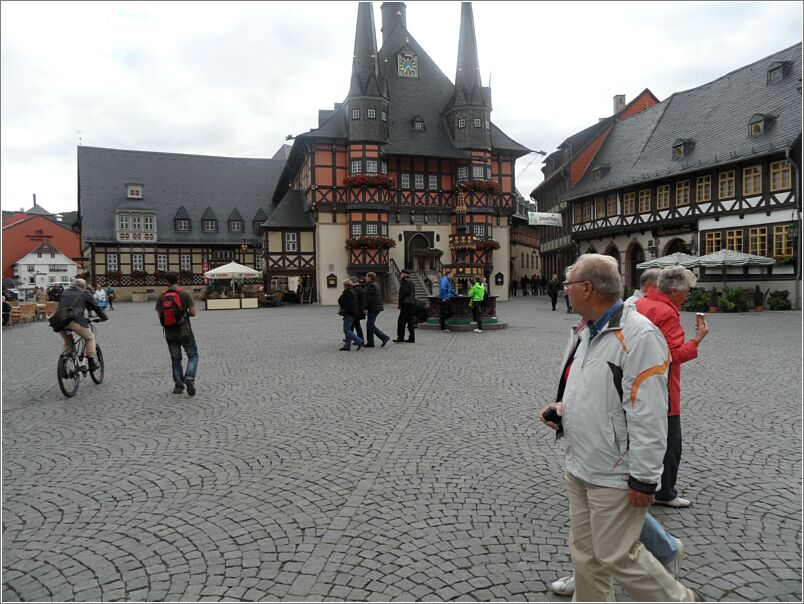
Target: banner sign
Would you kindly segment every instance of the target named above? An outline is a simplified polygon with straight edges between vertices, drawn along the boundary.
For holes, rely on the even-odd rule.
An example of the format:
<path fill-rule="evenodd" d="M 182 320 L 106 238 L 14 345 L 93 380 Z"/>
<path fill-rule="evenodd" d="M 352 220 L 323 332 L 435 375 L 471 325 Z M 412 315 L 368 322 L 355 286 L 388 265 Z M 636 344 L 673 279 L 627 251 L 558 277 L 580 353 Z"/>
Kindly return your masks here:
<path fill-rule="evenodd" d="M 529 225 L 561 226 L 562 226 L 562 215 L 558 213 L 528 212 L 528 221 Z"/>

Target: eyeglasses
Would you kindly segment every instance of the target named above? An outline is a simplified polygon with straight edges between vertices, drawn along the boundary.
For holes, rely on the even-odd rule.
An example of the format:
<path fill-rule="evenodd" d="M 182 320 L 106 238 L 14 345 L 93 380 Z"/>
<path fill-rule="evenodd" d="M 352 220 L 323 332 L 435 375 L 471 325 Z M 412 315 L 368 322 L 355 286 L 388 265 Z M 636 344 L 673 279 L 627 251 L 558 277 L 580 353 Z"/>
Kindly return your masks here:
<path fill-rule="evenodd" d="M 564 281 L 562 284 L 563 288 L 567 289 L 570 285 L 580 283 L 584 283 L 589 281 L 587 280 L 578 280 L 574 281 Z"/>

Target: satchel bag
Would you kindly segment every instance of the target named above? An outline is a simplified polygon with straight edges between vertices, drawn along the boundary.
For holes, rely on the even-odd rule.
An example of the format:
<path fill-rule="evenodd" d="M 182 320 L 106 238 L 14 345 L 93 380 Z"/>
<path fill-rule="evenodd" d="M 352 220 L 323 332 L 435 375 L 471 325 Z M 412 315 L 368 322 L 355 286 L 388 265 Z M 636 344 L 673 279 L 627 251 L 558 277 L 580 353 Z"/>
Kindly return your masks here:
<path fill-rule="evenodd" d="M 428 317 L 428 310 L 426 306 L 422 305 L 416 305 L 414 309 L 415 319 L 418 322 L 426 322 Z"/>
<path fill-rule="evenodd" d="M 57 309 L 55 313 L 49 318 L 49 324 L 54 331 L 58 332 L 62 331 L 74 320 L 73 307 L 62 307 Z"/>

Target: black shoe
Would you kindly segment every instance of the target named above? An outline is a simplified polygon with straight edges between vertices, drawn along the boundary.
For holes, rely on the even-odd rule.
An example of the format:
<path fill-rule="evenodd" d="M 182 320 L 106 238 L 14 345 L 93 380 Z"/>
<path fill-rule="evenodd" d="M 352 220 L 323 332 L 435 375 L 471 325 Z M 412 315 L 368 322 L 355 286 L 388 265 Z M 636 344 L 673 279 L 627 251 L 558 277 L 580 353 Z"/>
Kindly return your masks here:
<path fill-rule="evenodd" d="M 342 347 L 343 348 L 339 348 L 338 350 L 343 351 L 348 351 L 352 350 L 350 348 Z"/>
<path fill-rule="evenodd" d="M 99 370 L 100 366 L 94 357 L 88 357 L 88 366 L 90 371 L 94 372 L 98 370 Z"/>
<path fill-rule="evenodd" d="M 404 343 L 405 341 L 406 340 L 402 339 L 396 338 L 398 339 L 394 339 L 393 342 L 398 343 Z"/>
<path fill-rule="evenodd" d="M 181 394 L 184 392 L 184 388 L 183 388 L 179 386 L 175 386 L 173 390 L 173 393 L 176 394 Z"/>
<path fill-rule="evenodd" d="M 357 344 L 357 349 L 359 352 L 364 345 L 364 343 L 362 342 Z"/>
<path fill-rule="evenodd" d="M 363 348 L 373 348 L 376 346 L 373 344 L 364 344 Z"/>
<path fill-rule="evenodd" d="M 415 343 L 415 339 L 408 339 L 403 341 L 406 343 Z"/>
<path fill-rule="evenodd" d="M 389 342 L 391 338 L 388 336 L 386 336 L 383 340 L 381 346 L 381 347 L 385 347 L 385 345 Z"/>
<path fill-rule="evenodd" d="M 187 377 L 184 381 L 187 391 L 188 395 L 193 396 L 196 394 L 196 391 L 194 383 L 194 379 L 188 378 Z"/>

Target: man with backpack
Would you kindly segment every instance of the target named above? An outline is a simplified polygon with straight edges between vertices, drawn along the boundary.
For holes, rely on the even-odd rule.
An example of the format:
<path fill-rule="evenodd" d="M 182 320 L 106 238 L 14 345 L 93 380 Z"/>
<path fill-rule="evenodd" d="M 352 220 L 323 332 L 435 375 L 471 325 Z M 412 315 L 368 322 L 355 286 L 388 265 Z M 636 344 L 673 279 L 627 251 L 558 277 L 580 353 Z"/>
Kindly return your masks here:
<path fill-rule="evenodd" d="M 86 355 L 90 371 L 94 371 L 99 368 L 96 358 L 96 341 L 94 332 L 90 329 L 88 320 L 85 313 L 90 310 L 95 312 L 102 321 L 109 320 L 103 309 L 98 306 L 84 279 L 76 278 L 60 297 L 59 305 L 51 325 L 53 329 L 59 332 L 64 342 L 63 353 L 69 352 L 72 346 L 72 338 L 63 330 L 69 330 L 74 332 L 84 339 L 86 344 Z M 58 320 L 59 324 L 54 325 Z"/>
<path fill-rule="evenodd" d="M 198 361 L 198 353 L 197 346 L 190 323 L 189 317 L 194 317 L 196 314 L 192 295 L 178 286 L 178 275 L 174 272 L 167 272 L 164 277 L 169 288 L 158 297 L 155 309 L 164 330 L 165 337 L 170 353 L 172 364 L 172 371 L 175 384 L 173 394 L 181 394 L 186 387 L 189 396 L 194 396 L 196 392 L 195 383 Z M 187 369 L 183 371 L 182 354 L 182 348 L 188 358 Z"/>

